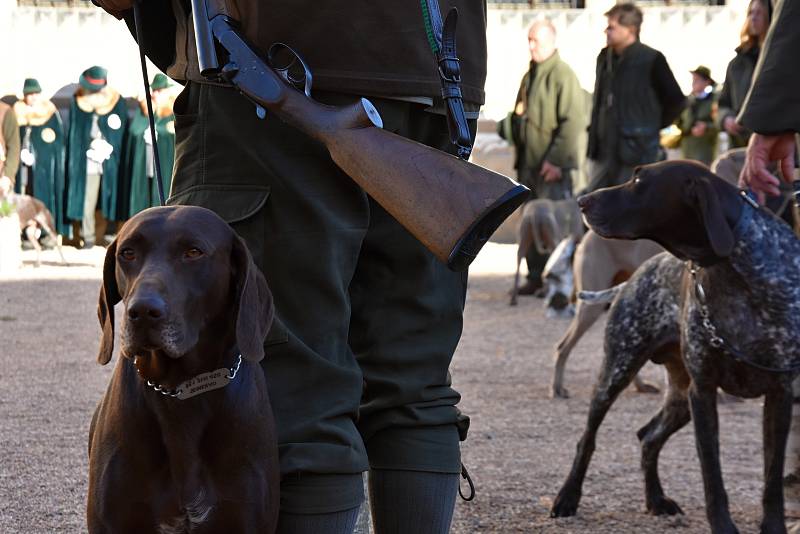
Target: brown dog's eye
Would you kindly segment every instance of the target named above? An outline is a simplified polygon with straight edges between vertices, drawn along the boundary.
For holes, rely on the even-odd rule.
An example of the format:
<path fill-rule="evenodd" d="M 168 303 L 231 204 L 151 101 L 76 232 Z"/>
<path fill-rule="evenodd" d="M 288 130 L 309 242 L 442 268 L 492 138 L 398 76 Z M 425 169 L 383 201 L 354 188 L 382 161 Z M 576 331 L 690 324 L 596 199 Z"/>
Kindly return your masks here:
<path fill-rule="evenodd" d="M 190 259 L 195 259 L 200 257 L 204 255 L 203 251 L 198 248 L 194 247 L 192 247 L 185 251 L 184 256 L 185 258 Z"/>
<path fill-rule="evenodd" d="M 118 254 L 119 257 L 127 261 L 131 261 L 135 259 L 135 254 L 132 248 L 125 248 L 121 250 L 120 250 Z"/>

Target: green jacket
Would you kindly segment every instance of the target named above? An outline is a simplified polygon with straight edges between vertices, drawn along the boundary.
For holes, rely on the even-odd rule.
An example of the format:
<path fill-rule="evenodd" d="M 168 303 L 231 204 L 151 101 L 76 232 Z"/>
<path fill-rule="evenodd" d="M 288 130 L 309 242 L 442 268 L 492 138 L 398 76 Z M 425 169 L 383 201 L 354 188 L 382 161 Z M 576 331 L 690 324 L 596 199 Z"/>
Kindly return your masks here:
<path fill-rule="evenodd" d="M 541 64 L 531 63 L 531 67 L 521 81 L 514 109 L 499 125 L 499 135 L 516 146 L 516 167 L 522 180 L 528 176 L 537 174 L 544 160 L 563 169 L 576 169 L 578 160 L 578 137 L 586 127 L 583 93 L 575 73 L 556 53 Z"/>
<path fill-rule="evenodd" d="M 160 201 L 156 181 L 147 175 L 147 144 L 145 137 L 149 138 L 149 121 L 147 115 L 142 111 L 141 107 L 135 111 L 129 124 L 125 152 L 120 173 L 122 178 L 121 182 L 127 184 L 129 188 L 126 205 L 122 216 L 128 218 L 147 208 L 160 205 Z M 165 196 L 168 196 L 174 160 L 175 140 L 174 114 L 162 116 L 157 116 L 155 122 L 158 148 Z"/>
<path fill-rule="evenodd" d="M 35 158 L 34 165 L 30 167 L 20 163 L 14 190 L 22 194 L 23 181 L 27 181 L 35 197 L 43 201 L 54 217 L 57 232 L 63 235 L 70 235 L 70 225 L 65 215 L 64 206 L 65 176 L 65 135 L 60 114 L 51 102 L 46 101 L 34 108 L 19 101 L 13 106 L 19 122 L 21 144 L 33 153 Z"/>
<path fill-rule="evenodd" d="M 713 92 L 700 99 L 693 95 L 688 96 L 687 106 L 676 121 L 676 124 L 681 131 L 681 138 L 680 147 L 683 158 L 697 160 L 710 165 L 716 155 L 717 141 L 719 131 L 714 121 L 716 98 Z M 697 137 L 692 135 L 691 130 L 698 121 L 706 124 L 706 131 L 703 136 Z"/>
<path fill-rule="evenodd" d="M 102 137 L 114 147 L 110 157 L 102 163 L 103 177 L 101 183 L 99 197 L 99 206 L 107 220 L 122 220 L 122 214 L 118 208 L 118 192 L 127 190 L 125 184 L 119 184 L 119 168 L 123 146 L 123 137 L 127 129 L 128 114 L 125 102 L 116 92 L 109 92 L 109 98 L 102 109 L 95 110 L 99 116 L 98 124 Z M 90 135 L 93 111 L 86 109 L 79 96 L 72 98 L 67 139 L 67 162 L 66 166 L 67 196 L 67 217 L 72 220 L 81 220 L 83 216 L 83 206 L 86 187 L 87 159 L 86 153 L 91 141 Z"/>

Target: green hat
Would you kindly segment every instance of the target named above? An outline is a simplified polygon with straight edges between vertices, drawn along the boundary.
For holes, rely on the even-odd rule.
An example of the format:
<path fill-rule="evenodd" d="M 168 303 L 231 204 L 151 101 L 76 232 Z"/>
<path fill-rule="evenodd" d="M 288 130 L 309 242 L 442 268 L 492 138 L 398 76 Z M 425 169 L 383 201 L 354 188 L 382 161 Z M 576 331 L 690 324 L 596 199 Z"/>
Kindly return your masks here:
<path fill-rule="evenodd" d="M 695 69 L 690 71 L 690 73 L 695 74 L 704 78 L 713 85 L 717 84 L 716 83 L 711 76 L 710 70 L 707 66 L 700 65 Z"/>
<path fill-rule="evenodd" d="M 23 91 L 23 95 L 26 95 L 34 93 L 41 93 L 42 91 L 41 87 L 37 79 L 31 78 L 26 78 L 24 82 Z"/>
<path fill-rule="evenodd" d="M 79 81 L 81 87 L 90 92 L 95 92 L 99 91 L 107 85 L 107 69 L 99 66 L 92 66 L 84 71 L 80 76 Z"/>
<path fill-rule="evenodd" d="M 157 73 L 154 77 L 152 82 L 150 85 L 150 90 L 156 90 L 165 89 L 172 86 L 172 84 L 167 76 L 161 73 Z"/>

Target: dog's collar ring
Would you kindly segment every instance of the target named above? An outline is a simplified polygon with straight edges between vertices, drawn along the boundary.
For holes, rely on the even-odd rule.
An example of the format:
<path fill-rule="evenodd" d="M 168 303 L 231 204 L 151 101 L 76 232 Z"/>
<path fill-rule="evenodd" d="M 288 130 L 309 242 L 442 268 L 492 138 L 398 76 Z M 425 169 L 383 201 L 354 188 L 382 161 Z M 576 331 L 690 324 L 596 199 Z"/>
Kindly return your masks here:
<path fill-rule="evenodd" d="M 174 389 L 168 389 L 159 384 L 146 379 L 146 384 L 154 390 L 168 397 L 183 400 L 199 395 L 203 393 L 224 387 L 234 379 L 238 373 L 242 362 L 242 355 L 239 353 L 236 363 L 230 368 L 224 367 L 211 372 L 203 373 L 181 383 Z M 137 366 L 137 371 L 141 375 L 139 371 Z"/>

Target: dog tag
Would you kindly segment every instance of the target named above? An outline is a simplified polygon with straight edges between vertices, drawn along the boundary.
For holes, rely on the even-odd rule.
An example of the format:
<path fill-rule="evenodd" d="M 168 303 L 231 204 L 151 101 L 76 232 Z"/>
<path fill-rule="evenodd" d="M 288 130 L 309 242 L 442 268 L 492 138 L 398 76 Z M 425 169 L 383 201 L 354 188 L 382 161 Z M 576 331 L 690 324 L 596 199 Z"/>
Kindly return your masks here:
<path fill-rule="evenodd" d="M 203 393 L 224 387 L 231 381 L 228 377 L 230 370 L 226 368 L 221 368 L 214 371 L 198 375 L 182 383 L 176 389 L 181 393 L 176 397 L 181 400 L 184 400 Z"/>

